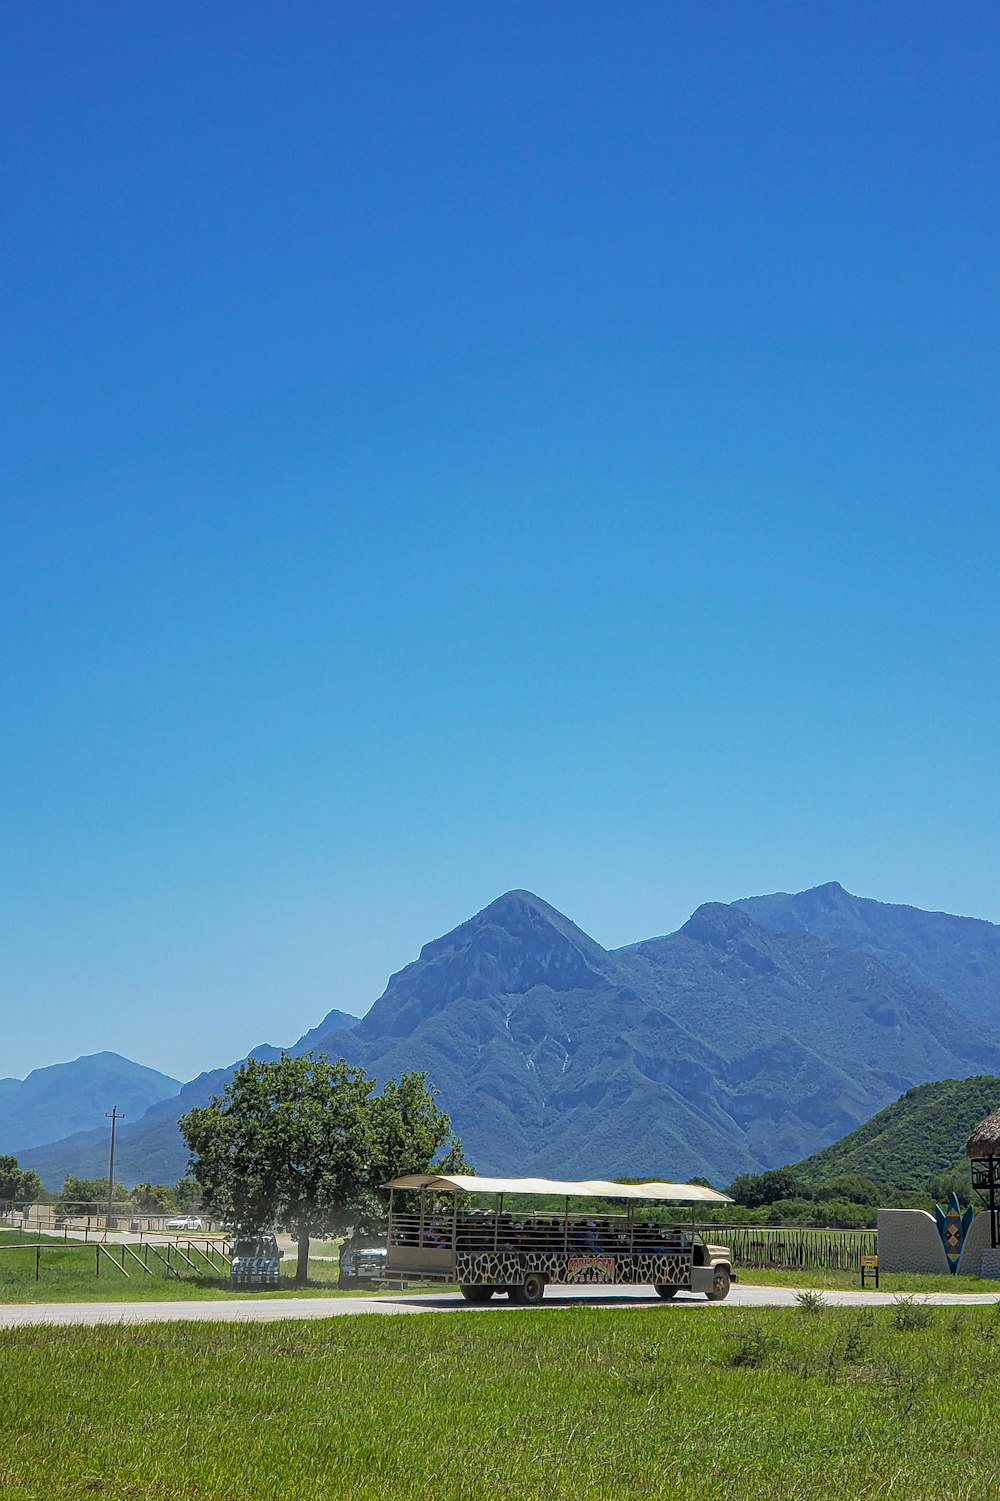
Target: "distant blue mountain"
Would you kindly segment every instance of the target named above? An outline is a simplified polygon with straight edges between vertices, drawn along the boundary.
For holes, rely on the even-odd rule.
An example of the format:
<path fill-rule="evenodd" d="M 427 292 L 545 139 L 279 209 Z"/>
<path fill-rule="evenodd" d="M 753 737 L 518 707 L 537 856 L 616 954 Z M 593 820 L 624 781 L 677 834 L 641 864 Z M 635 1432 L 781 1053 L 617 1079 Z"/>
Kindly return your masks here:
<path fill-rule="evenodd" d="M 203 1103 L 222 1091 L 238 1064 L 203 1073 L 182 1086 L 174 1080 L 171 1097 L 160 1097 L 147 1108 L 135 1109 L 117 1134 L 116 1176 L 129 1185 L 137 1181 L 174 1182 L 186 1171 L 187 1154 L 176 1127 L 177 1119 L 188 1110 Z M 17 1153 L 22 1168 L 34 1168 L 48 1188 L 59 1189 L 66 1173 L 92 1178 L 106 1172 L 107 1130 L 103 1112 L 99 1129 L 78 1129 L 60 1138 L 49 1137 L 47 1144 Z M 294 1053 L 308 1052 L 313 1045 L 317 1030 L 331 1035 L 336 1029 L 356 1025 L 359 1018 L 334 1010 L 325 1017 L 322 1023 L 287 1050 Z M 263 1043 L 247 1055 L 267 1062 L 279 1058 L 282 1050 Z"/>
<path fill-rule="evenodd" d="M 781 893 L 744 899 L 734 904 L 749 915 L 755 923 L 776 932 L 808 932 L 836 946 L 873 955 L 906 979 L 935 989 L 969 1016 L 992 1027 L 1000 1027 L 1000 926 L 985 920 L 954 915 L 854 896 L 835 881 L 795 894 Z"/>
<path fill-rule="evenodd" d="M 81 1057 L 73 1061 L 36 1069 L 23 1079 L 0 1078 L 0 1153 L 22 1154 L 24 1150 L 55 1139 L 75 1129 L 104 1126 L 104 1112 L 115 1106 L 129 1118 L 139 1119 L 151 1105 L 178 1095 L 181 1082 L 108 1051 Z"/>

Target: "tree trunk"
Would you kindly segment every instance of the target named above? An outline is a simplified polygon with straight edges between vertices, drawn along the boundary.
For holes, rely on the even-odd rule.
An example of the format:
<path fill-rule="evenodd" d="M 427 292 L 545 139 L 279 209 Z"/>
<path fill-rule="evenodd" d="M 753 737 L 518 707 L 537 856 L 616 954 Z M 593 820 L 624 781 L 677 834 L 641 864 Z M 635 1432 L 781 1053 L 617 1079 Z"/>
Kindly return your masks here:
<path fill-rule="evenodd" d="M 308 1280 L 308 1258 L 310 1239 L 310 1231 L 299 1229 L 297 1237 L 297 1260 L 295 1280 L 295 1286 L 304 1286 Z"/>

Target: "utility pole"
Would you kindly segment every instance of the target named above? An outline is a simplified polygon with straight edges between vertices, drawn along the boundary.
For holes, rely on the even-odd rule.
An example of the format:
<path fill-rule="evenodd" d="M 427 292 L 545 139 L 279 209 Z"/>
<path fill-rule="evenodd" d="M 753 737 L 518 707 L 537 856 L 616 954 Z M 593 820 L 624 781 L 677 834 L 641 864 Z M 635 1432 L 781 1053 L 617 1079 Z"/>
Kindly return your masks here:
<path fill-rule="evenodd" d="M 111 1229 L 114 1174 L 115 1135 L 117 1121 L 125 1118 L 124 1113 L 118 1113 L 116 1105 L 111 1112 L 105 1112 L 105 1116 L 111 1120 L 110 1154 L 109 1160 L 108 1189 L 107 1227 Z"/>

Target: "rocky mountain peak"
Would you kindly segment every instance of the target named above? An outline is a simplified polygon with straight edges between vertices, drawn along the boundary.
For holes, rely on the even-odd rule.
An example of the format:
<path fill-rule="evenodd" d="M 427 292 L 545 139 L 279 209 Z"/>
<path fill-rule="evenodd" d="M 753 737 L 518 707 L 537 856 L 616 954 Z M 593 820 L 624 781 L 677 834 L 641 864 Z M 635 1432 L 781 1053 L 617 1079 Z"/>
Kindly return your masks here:
<path fill-rule="evenodd" d="M 700 906 L 680 931 L 609 953 L 549 904 L 526 890 L 511 890 L 425 948 L 396 976 L 361 1023 L 334 1011 L 295 1050 L 326 1030 L 323 1049 L 361 1065 L 381 1079 L 408 1069 L 425 1069 L 438 1088 L 467 1150 L 481 1171 L 533 1170 L 565 1176 L 654 1171 L 678 1179 L 698 1172 L 723 1183 L 735 1173 L 775 1166 L 818 1150 L 916 1082 L 1000 1070 L 998 992 L 1000 925 L 855 898 L 834 881 L 810 891 Z M 188 1156 L 176 1128 L 177 1115 L 222 1089 L 231 1071 L 218 1069 L 142 1112 L 131 1109 L 122 1133 L 121 1173 L 131 1179 L 181 1176 Z M 56 1188 L 67 1171 L 98 1177 L 107 1159 L 105 1080 L 94 1099 L 100 1128 L 27 1150 L 21 1131 L 10 1147 Z M 0 1106 L 29 1081 L 0 1081 Z M 43 1113 L 48 1130 L 55 1122 L 50 1092 Z M 11 1120 L 24 1125 L 20 1102 Z"/>
<path fill-rule="evenodd" d="M 805 891 L 799 894 L 799 900 L 802 906 L 830 910 L 837 910 L 853 904 L 858 900 L 838 882 L 831 881 Z"/>
<path fill-rule="evenodd" d="M 514 889 L 505 893 L 452 931 L 422 947 L 419 958 L 428 963 L 446 954 L 479 948 L 487 934 L 492 933 L 497 941 L 510 940 L 537 951 L 574 949 L 586 963 L 600 965 L 607 960 L 606 951 L 558 910 L 527 890 Z"/>
<path fill-rule="evenodd" d="M 737 908 L 722 903 L 715 902 L 702 904 L 678 931 L 679 935 L 721 947 L 735 940 L 745 940 L 747 936 L 757 931 L 756 926 L 748 916 Z"/>

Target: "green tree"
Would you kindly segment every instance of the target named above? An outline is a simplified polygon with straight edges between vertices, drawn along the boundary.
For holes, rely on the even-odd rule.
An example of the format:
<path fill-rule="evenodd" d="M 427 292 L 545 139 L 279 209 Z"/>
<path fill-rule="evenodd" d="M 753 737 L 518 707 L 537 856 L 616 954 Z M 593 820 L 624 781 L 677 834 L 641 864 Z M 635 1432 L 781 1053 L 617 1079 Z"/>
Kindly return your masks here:
<path fill-rule="evenodd" d="M 21 1170 L 16 1156 L 4 1154 L 0 1156 L 0 1202 L 9 1201 L 16 1204 L 35 1203 L 47 1196 L 42 1181 L 33 1169 Z"/>
<path fill-rule="evenodd" d="M 855 1173 L 843 1173 L 829 1180 L 815 1191 L 815 1197 L 818 1202 L 830 1200 L 846 1201 L 853 1204 L 870 1206 L 886 1204 L 887 1194 L 885 1189 L 869 1177 Z"/>
<path fill-rule="evenodd" d="M 182 1177 L 173 1187 L 172 1191 L 176 1208 L 181 1211 L 190 1211 L 198 1209 L 201 1205 L 201 1191 L 197 1182 L 191 1177 Z"/>
<path fill-rule="evenodd" d="M 790 1169 L 784 1168 L 767 1171 L 762 1174 L 745 1174 L 734 1179 L 727 1192 L 739 1204 L 752 1208 L 773 1204 L 779 1200 L 795 1197 L 806 1197 L 806 1192 L 802 1183 Z"/>
<path fill-rule="evenodd" d="M 100 1213 L 107 1208 L 108 1188 L 107 1179 L 86 1179 L 71 1175 L 65 1175 L 61 1197 L 61 1204 L 64 1212 L 73 1212 L 84 1215 L 94 1215 Z M 115 1182 L 113 1186 L 113 1200 L 123 1200 L 127 1199 L 127 1191 L 121 1182 Z"/>
<path fill-rule="evenodd" d="M 131 1190 L 132 1201 L 137 1209 L 151 1213 L 173 1210 L 176 1206 L 176 1197 L 173 1189 L 166 1184 L 136 1183 Z"/>
<path fill-rule="evenodd" d="M 19 1198 L 19 1191 L 22 1175 L 16 1156 L 4 1154 L 0 1156 L 0 1200 L 8 1200 L 13 1201 Z"/>
<path fill-rule="evenodd" d="M 937 1174 L 927 1181 L 926 1194 L 929 1200 L 942 1206 L 947 1204 L 950 1195 L 953 1191 L 961 1203 L 971 1203 L 971 1179 L 968 1171 L 954 1171 Z"/>
<path fill-rule="evenodd" d="M 37 1203 L 45 1192 L 43 1183 L 37 1173 L 33 1169 L 21 1170 L 17 1192 L 15 1197 L 19 1202 L 28 1203 Z"/>
<path fill-rule="evenodd" d="M 313 1235 L 338 1233 L 353 1219 L 385 1201 L 382 1186 L 388 1178 L 405 1172 L 428 1171 L 437 1152 L 445 1151 L 449 1164 L 465 1165 L 446 1114 L 436 1104 L 438 1093 L 422 1074 L 404 1074 L 398 1082 L 390 1079 L 376 1095 L 376 1081 L 348 1063 L 314 1056 L 292 1057 L 284 1054 L 274 1063 L 251 1059 L 239 1067 L 222 1095 L 182 1117 L 178 1125 L 191 1153 L 190 1166 L 206 1205 L 238 1234 L 278 1224 L 290 1230 L 297 1242 L 296 1285 L 307 1280 L 309 1242 Z"/>

